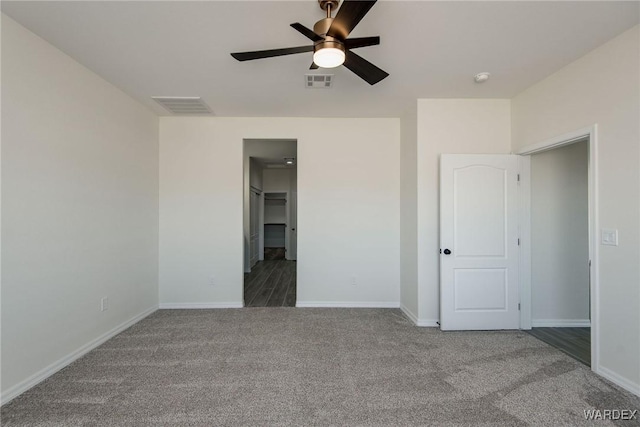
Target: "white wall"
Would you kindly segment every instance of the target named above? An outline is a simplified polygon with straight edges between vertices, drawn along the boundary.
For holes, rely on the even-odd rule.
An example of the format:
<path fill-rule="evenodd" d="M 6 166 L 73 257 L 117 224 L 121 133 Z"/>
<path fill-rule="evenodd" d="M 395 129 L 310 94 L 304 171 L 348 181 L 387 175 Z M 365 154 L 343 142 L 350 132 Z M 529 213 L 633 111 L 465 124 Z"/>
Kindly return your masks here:
<path fill-rule="evenodd" d="M 418 303 L 419 297 L 418 290 L 417 243 L 418 239 L 417 232 L 417 166 L 418 162 L 417 153 L 417 102 L 401 117 L 400 180 L 401 211 L 400 224 L 401 233 L 400 256 L 401 270 L 400 274 L 401 290 L 401 303 L 403 311 L 416 323 L 418 318 Z"/>
<path fill-rule="evenodd" d="M 513 99 L 513 145 L 514 151 L 594 124 L 598 124 L 598 174 L 597 191 L 599 195 L 597 210 L 600 227 L 619 229 L 619 246 L 600 246 L 599 280 L 600 284 L 599 360 L 595 370 L 640 395 L 640 227 L 639 218 L 640 200 L 640 29 L 636 26 L 520 94 Z"/>
<path fill-rule="evenodd" d="M 532 322 L 533 326 L 589 326 L 589 235 L 588 208 L 588 147 L 585 141 L 536 154 L 531 156 L 531 273 Z"/>
<path fill-rule="evenodd" d="M 2 166 L 2 129 L 1 125 L 2 121 L 1 116 L 2 112 L 1 101 L 0 104 L 0 236 L 2 235 L 2 211 L 1 207 L 2 203 L 2 189 L 1 183 L 2 169 L 1 164 Z M 2 320 L 1 316 L 2 294 L 1 290 L 2 288 L 2 262 L 0 261 L 0 366 L 2 365 L 1 340 L 2 332 L 1 334 Z M 1 389 L 2 379 L 2 371 L 0 368 L 0 406 L 5 400 Z M 2 55 L 0 54 L 0 81 L 2 81 L 2 73 L 1 69 Z M 2 240 L 0 237 L 0 260 L 2 259 Z M 1 27 L 2 29 L 2 23 L 0 20 L 0 46 L 2 42 Z M 2 90 L 2 84 L 0 83 L 0 99 Z M 2 19 L 4 15 L 0 15 L 0 19 Z M 0 53 L 1 53 L 1 46 L 0 48 Z"/>
<path fill-rule="evenodd" d="M 4 401 L 53 371 L 113 329 L 156 308 L 158 303 L 158 120 L 156 116 L 123 93 L 52 46 L 7 17 L 2 15 L 2 324 L 2 395 Z M 100 311 L 102 296 L 109 299 L 109 311 Z"/>
<path fill-rule="evenodd" d="M 166 304 L 240 305 L 242 300 L 243 259 L 243 171 L 242 142 L 244 138 L 268 139 L 297 138 L 298 192 L 298 301 L 307 304 L 399 305 L 399 119 L 213 118 L 160 118 L 160 302 Z M 211 276 L 215 277 L 216 286 L 207 285 Z M 357 285 L 351 285 L 351 276 L 356 276 Z"/>
<path fill-rule="evenodd" d="M 439 154 L 505 154 L 510 152 L 510 101 L 501 99 L 419 99 L 418 103 L 417 120 L 417 172 L 418 264 L 419 324 L 434 326 L 439 317 Z"/>

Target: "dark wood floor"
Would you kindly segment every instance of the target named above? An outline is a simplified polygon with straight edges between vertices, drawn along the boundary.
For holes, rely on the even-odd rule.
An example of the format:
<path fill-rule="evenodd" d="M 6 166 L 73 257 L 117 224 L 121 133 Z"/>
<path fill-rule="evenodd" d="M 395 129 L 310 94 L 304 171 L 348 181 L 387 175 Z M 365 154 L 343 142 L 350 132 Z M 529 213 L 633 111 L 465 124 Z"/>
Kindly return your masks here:
<path fill-rule="evenodd" d="M 252 268 L 251 273 L 245 274 L 244 283 L 244 301 L 246 307 L 295 307 L 296 297 L 296 262 L 284 260 L 267 260 L 260 261 Z"/>
<path fill-rule="evenodd" d="M 532 328 L 528 333 L 552 346 L 557 348 L 577 360 L 590 367 L 590 360 L 591 352 L 590 339 L 591 335 L 590 328 L 564 327 L 540 327 L 536 328 Z"/>
<path fill-rule="evenodd" d="M 264 259 L 267 260 L 284 260 L 285 258 L 285 248 L 264 248 Z"/>

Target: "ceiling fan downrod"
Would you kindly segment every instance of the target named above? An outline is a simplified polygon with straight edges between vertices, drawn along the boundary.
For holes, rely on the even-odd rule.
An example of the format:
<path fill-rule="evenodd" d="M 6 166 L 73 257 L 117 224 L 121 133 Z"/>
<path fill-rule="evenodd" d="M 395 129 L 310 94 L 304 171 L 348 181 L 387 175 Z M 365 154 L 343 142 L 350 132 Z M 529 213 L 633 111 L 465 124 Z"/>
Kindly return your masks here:
<path fill-rule="evenodd" d="M 318 0 L 321 9 L 327 12 L 327 18 L 331 18 L 331 11 L 335 9 L 338 5 L 339 1 L 337 0 Z"/>

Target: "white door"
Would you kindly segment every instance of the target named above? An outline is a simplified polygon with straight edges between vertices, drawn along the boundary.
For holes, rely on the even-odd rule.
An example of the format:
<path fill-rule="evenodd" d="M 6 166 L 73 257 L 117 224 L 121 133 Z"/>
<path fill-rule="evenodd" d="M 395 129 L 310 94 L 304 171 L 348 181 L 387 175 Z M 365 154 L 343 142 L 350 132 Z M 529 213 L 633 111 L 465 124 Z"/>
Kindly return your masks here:
<path fill-rule="evenodd" d="M 257 263 L 259 256 L 259 219 L 260 193 L 251 190 L 250 195 L 250 267 L 253 267 Z"/>
<path fill-rule="evenodd" d="M 441 307 L 440 320 L 442 330 L 474 330 L 519 329 L 519 299 L 518 266 L 519 262 L 518 219 L 518 155 L 442 155 L 440 163 L 440 286 Z"/>

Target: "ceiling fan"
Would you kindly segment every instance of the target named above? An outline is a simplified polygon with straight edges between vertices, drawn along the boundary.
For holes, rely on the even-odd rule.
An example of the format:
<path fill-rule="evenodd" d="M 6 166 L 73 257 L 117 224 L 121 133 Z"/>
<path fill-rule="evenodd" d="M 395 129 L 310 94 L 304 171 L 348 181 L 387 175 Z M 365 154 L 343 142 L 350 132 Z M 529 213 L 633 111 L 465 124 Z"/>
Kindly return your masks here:
<path fill-rule="evenodd" d="M 313 31 L 299 23 L 293 23 L 291 26 L 312 41 L 313 45 L 257 51 L 231 53 L 231 56 L 240 61 L 245 61 L 314 51 L 313 62 L 310 69 L 325 68 L 331 68 L 343 65 L 364 80 L 373 85 L 386 78 L 389 74 L 353 52 L 352 49 L 380 44 L 380 36 L 347 39 L 349 34 L 367 13 L 376 2 L 376 0 L 343 0 L 342 4 L 335 17 L 331 18 L 331 13 L 338 5 L 338 0 L 318 0 L 320 6 L 326 13 L 327 17 L 317 22 L 314 26 Z"/>

